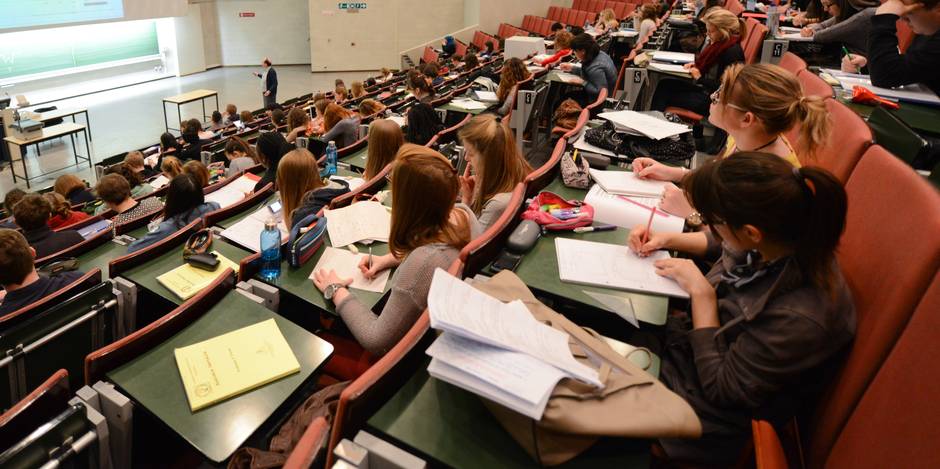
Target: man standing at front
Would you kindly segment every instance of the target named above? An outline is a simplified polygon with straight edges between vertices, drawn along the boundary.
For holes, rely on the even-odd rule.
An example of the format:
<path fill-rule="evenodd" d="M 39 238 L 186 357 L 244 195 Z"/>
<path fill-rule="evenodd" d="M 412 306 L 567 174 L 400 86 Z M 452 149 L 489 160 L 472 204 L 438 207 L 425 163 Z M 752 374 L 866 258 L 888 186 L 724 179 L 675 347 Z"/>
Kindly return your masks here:
<path fill-rule="evenodd" d="M 263 105 L 265 109 L 269 109 L 273 105 L 277 103 L 276 96 L 278 83 L 276 71 L 273 69 L 271 61 L 266 57 L 262 62 L 262 72 L 260 73 L 255 72 L 255 75 L 261 79 L 263 99 Z"/>

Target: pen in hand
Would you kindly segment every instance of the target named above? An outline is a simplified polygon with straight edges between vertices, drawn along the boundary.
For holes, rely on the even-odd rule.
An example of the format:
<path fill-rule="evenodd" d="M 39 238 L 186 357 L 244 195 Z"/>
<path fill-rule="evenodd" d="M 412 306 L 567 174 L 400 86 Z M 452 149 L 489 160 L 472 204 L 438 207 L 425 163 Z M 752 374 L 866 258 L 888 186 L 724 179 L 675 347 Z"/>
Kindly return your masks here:
<path fill-rule="evenodd" d="M 842 49 L 845 54 L 850 62 L 850 64 L 853 59 L 847 48 L 843 44 Z M 855 65 L 857 74 L 861 74 L 861 69 L 862 68 L 857 65 Z"/>
<path fill-rule="evenodd" d="M 369 248 L 368 267 L 369 270 L 371 270 L 373 265 L 373 258 L 372 251 L 372 247 L 370 244 Z"/>

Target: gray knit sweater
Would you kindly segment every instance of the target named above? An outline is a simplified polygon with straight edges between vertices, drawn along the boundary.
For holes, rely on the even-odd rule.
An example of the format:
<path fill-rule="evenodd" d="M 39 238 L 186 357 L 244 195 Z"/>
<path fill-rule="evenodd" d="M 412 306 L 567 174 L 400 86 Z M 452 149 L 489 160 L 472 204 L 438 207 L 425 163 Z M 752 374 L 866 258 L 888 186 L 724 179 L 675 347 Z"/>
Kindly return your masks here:
<path fill-rule="evenodd" d="M 375 314 L 351 293 L 343 301 L 336 306 L 336 310 L 360 345 L 375 356 L 385 355 L 407 332 L 427 306 L 427 298 L 434 270 L 439 267 L 446 270 L 458 256 L 459 251 L 453 247 L 439 242 L 422 246 L 411 252 L 396 270 L 391 279 L 392 285 L 389 297 L 380 315 Z M 456 206 L 468 213 L 471 225 L 471 237 L 476 238 L 481 232 L 479 224 L 471 211 L 464 205 Z"/>
<path fill-rule="evenodd" d="M 823 43 L 829 43 L 842 42 L 850 52 L 868 56 L 867 45 L 871 23 L 871 19 L 877 8 L 866 8 L 847 19 L 837 24 L 834 17 L 810 26 L 815 32 L 813 38 L 814 42 Z"/>

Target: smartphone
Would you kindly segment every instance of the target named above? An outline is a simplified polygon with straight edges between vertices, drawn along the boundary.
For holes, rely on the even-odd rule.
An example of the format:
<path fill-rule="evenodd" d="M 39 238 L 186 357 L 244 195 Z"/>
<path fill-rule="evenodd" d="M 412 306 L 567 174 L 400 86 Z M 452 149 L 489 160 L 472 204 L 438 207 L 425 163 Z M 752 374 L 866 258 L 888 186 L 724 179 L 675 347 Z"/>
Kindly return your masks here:
<path fill-rule="evenodd" d="M 278 200 L 269 205 L 268 204 L 268 209 L 274 214 L 276 215 L 280 213 L 282 209 L 282 206 L 281 201 Z"/>
<path fill-rule="evenodd" d="M 515 254 L 505 250 L 503 250 L 493 262 L 489 265 L 489 270 L 495 274 L 503 270 L 513 271 L 517 268 L 523 257 L 521 254 Z"/>
<path fill-rule="evenodd" d="M 457 161 L 457 165 L 456 170 L 458 175 L 463 176 L 468 162 L 466 156 L 466 149 L 463 147 L 456 147 L 458 150 Z"/>

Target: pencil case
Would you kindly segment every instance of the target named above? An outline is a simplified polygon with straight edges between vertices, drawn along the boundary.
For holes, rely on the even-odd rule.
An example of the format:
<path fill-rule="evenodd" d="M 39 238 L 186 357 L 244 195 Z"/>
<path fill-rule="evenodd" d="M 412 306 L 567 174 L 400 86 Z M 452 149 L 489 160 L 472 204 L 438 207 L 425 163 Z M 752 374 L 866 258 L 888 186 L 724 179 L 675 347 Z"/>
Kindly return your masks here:
<path fill-rule="evenodd" d="M 534 197 L 530 202 L 526 210 L 522 215 L 522 219 L 536 221 L 544 230 L 557 231 L 571 230 L 578 227 L 590 226 L 593 222 L 594 209 L 591 205 L 579 200 L 566 200 L 554 193 L 544 190 Z M 552 212 L 564 215 L 565 219 L 554 216 Z"/>
<path fill-rule="evenodd" d="M 295 224 L 291 231 L 287 247 L 288 251 L 288 262 L 291 267 L 298 268 L 311 258 L 322 245 L 325 232 L 326 234 L 327 219 L 311 214 L 306 217 Z"/>

